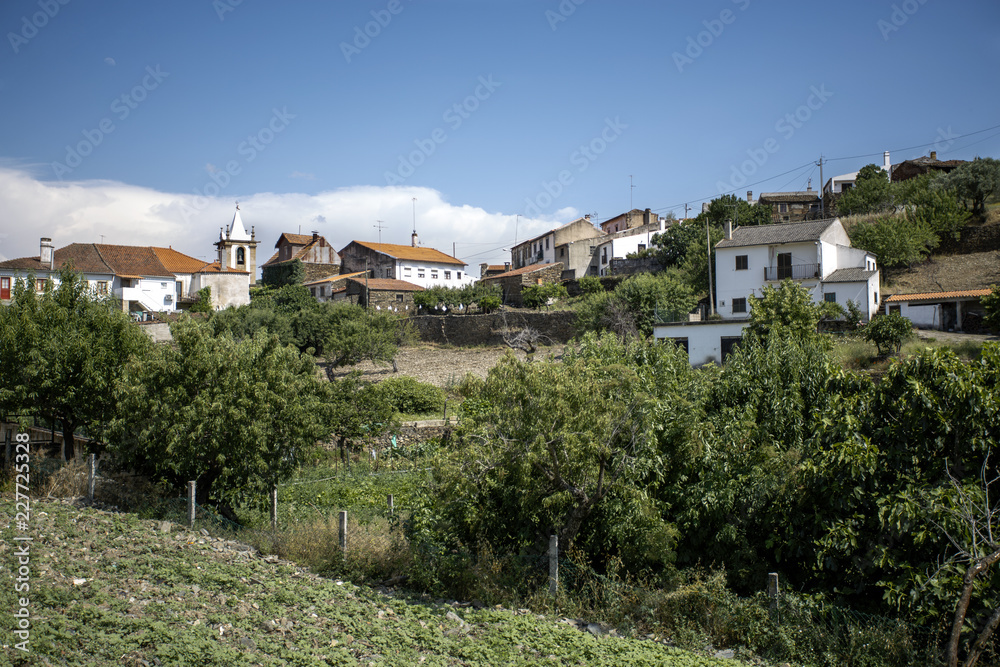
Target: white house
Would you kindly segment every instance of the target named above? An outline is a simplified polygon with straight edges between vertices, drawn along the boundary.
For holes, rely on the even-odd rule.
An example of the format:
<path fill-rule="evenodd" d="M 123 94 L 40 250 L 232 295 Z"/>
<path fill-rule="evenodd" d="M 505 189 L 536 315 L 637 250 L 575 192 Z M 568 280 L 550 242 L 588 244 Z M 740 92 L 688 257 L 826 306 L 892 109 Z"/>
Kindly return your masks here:
<path fill-rule="evenodd" d="M 741 227 L 733 230 L 727 225 L 724 239 L 716 245 L 714 275 L 718 313 L 723 320 L 700 323 L 666 323 L 654 326 L 654 337 L 676 340 L 687 348 L 692 365 L 723 361 L 748 321 L 751 299 L 762 297 L 765 286 L 777 287 L 784 279 L 794 280 L 810 291 L 815 302 L 834 302 L 846 309 L 849 302 L 856 303 L 865 322 L 877 313 L 879 306 L 879 273 L 875 255 L 850 246 L 850 240 L 839 219 L 826 220 Z"/>
<path fill-rule="evenodd" d="M 403 280 L 423 288 L 438 286 L 447 287 L 460 287 L 474 283 L 476 278 L 467 273 L 465 262 L 432 248 L 418 247 L 417 234 L 413 233 L 411 246 L 353 241 L 340 252 L 342 273 L 368 272 L 370 278 Z"/>
<path fill-rule="evenodd" d="M 590 262 L 590 248 L 597 244 L 587 242 L 584 253 L 570 252 L 575 257 L 571 260 L 567 255 L 567 249 L 581 247 L 581 242 L 602 238 L 606 235 L 594 226 L 588 214 L 518 244 L 511 249 L 511 266 L 514 270 L 537 264 L 561 263 L 575 274 L 584 275 Z"/>
<path fill-rule="evenodd" d="M 657 218 L 650 220 L 647 214 L 647 222 L 639 226 L 612 233 L 603 238 L 597 239 L 595 243 L 596 247 L 593 259 L 593 264 L 596 268 L 594 274 L 602 276 L 611 275 L 611 259 L 625 259 L 628 255 L 650 248 L 652 237 L 656 234 L 665 231 L 667 220 Z"/>
<path fill-rule="evenodd" d="M 14 281 L 34 276 L 36 291 L 43 291 L 46 281 L 58 282 L 60 269 L 67 267 L 81 274 L 95 293 L 112 295 L 122 303 L 122 309 L 133 314 L 138 319 L 149 319 L 153 313 L 177 311 L 181 301 L 193 300 L 198 290 L 207 286 L 211 287 L 213 308 L 249 303 L 249 272 L 231 268 L 221 272 L 217 263 L 212 265 L 169 248 L 86 243 L 75 243 L 55 250 L 49 238 L 41 238 L 39 256 L 0 261 L 0 300 L 11 299 Z"/>

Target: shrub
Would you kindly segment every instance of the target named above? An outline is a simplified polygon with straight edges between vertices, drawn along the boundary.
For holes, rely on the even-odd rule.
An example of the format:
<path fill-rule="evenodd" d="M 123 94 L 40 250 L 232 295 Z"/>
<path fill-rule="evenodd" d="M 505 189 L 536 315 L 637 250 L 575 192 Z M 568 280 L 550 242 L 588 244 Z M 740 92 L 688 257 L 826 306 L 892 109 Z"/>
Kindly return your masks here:
<path fill-rule="evenodd" d="M 862 337 L 866 340 L 875 344 L 880 356 L 886 356 L 892 353 L 898 353 L 903 343 L 912 336 L 912 324 L 910 320 L 896 313 L 892 313 L 884 315 L 880 315 L 872 319 L 863 329 Z"/>
<path fill-rule="evenodd" d="M 599 277 L 593 276 L 584 276 L 578 279 L 579 286 L 583 293 L 588 295 L 603 292 L 604 288 Z"/>
<path fill-rule="evenodd" d="M 522 300 L 525 307 L 532 308 L 538 308 L 548 304 L 550 300 L 557 300 L 568 296 L 565 286 L 557 283 L 546 283 L 548 284 L 530 285 L 522 288 Z"/>
<path fill-rule="evenodd" d="M 390 404 L 395 411 L 404 414 L 421 414 L 431 412 L 438 412 L 443 409 L 445 398 L 445 392 L 441 389 L 430 384 L 421 382 L 412 377 L 406 376 L 388 378 L 371 386 L 368 390 L 374 393 Z"/>
<path fill-rule="evenodd" d="M 1000 330 L 1000 285 L 990 285 L 991 293 L 981 298 L 981 302 L 985 312 L 984 323 L 990 330 Z"/>
<path fill-rule="evenodd" d="M 499 296 L 491 294 L 480 298 L 477 305 L 482 312 L 486 313 L 490 313 L 498 309 L 501 304 L 501 299 Z"/>

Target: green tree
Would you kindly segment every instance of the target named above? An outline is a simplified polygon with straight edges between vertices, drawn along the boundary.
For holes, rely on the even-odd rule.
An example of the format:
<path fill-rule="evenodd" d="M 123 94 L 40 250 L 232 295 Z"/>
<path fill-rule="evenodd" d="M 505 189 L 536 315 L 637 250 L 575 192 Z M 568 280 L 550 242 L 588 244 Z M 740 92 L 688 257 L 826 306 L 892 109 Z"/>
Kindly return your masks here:
<path fill-rule="evenodd" d="M 127 465 L 181 488 L 189 479 L 197 482 L 198 503 L 213 502 L 232 517 L 231 505 L 236 501 L 262 501 L 272 486 L 291 475 L 307 450 L 330 435 L 332 428 L 327 385 L 317 375 L 313 359 L 279 343 L 277 337 L 261 332 L 237 342 L 227 334 L 213 336 L 210 328 L 185 318 L 172 326 L 174 345 L 157 347 L 151 357 L 131 362 L 116 397 L 120 407 L 110 443 L 118 457 Z"/>
<path fill-rule="evenodd" d="M 985 313 L 984 322 L 987 327 L 995 331 L 1000 329 L 1000 285 L 990 285 L 990 293 L 982 297 L 981 302 Z"/>
<path fill-rule="evenodd" d="M 985 215 L 985 205 L 988 199 L 1000 194 L 1000 160 L 992 158 L 977 158 L 972 161 L 965 163 L 941 178 L 938 183 L 942 187 L 952 190 L 967 209 L 976 217 L 982 219 Z"/>
<path fill-rule="evenodd" d="M 484 383 L 475 383 L 462 406 L 462 421 L 453 443 L 435 464 L 431 496 L 414 512 L 409 532 L 420 553 L 443 553 L 483 545 L 502 553 L 543 551 L 551 533 L 559 536 L 561 550 L 577 546 L 600 562 L 617 553 L 637 564 L 670 561 L 675 533 L 648 490 L 671 478 L 689 454 L 684 449 L 690 411 L 684 409 L 694 375 L 684 354 L 673 348 L 639 341 L 624 342 L 607 335 L 585 337 L 579 350 L 568 350 L 561 361 L 523 362 L 509 355 L 490 371 Z M 669 388 L 680 397 L 675 406 L 654 397 Z M 611 526 L 600 526 L 591 520 L 599 514 L 616 517 Z"/>
<path fill-rule="evenodd" d="M 365 361 L 391 364 L 395 373 L 398 369 L 395 359 L 399 346 L 412 340 L 414 335 L 411 325 L 402 317 L 393 313 L 381 311 L 373 312 L 356 305 L 344 303 L 335 303 L 328 310 L 332 325 L 332 332 L 323 345 L 323 354 L 330 364 L 330 368 L 356 364 Z"/>
<path fill-rule="evenodd" d="M 568 293 L 566 287 L 559 283 L 546 283 L 537 285 L 529 285 L 522 287 L 522 301 L 525 307 L 532 308 L 539 308 L 546 305 L 551 301 L 568 298 Z"/>
<path fill-rule="evenodd" d="M 685 318 L 687 313 L 692 310 L 697 303 L 697 299 L 687 285 L 679 279 L 676 273 L 655 274 L 637 274 L 620 283 L 613 292 L 615 298 L 633 317 L 639 333 L 645 337 L 651 336 L 657 317 L 673 320 Z"/>
<path fill-rule="evenodd" d="M 43 294 L 36 293 L 34 275 L 14 282 L 12 303 L 0 309 L 0 413 L 30 415 L 61 422 L 64 445 L 63 458 L 68 459 L 75 457 L 75 433 L 85 426 L 92 436 L 100 437 L 105 424 L 119 414 L 120 408 L 114 396 L 114 388 L 130 359 L 145 359 L 151 347 L 150 339 L 121 309 L 121 303 L 110 296 L 100 297 L 93 294 L 84 278 L 68 270 L 60 272 L 56 288 L 49 281 Z"/>
<path fill-rule="evenodd" d="M 889 313 L 875 316 L 862 330 L 862 338 L 876 345 L 879 355 L 886 356 L 898 352 L 905 341 L 913 336 L 912 321 L 896 313 Z"/>
<path fill-rule="evenodd" d="M 909 179 L 893 185 L 897 192 L 897 199 L 905 208 L 905 218 L 916 225 L 924 226 L 939 237 L 947 235 L 957 240 L 970 215 L 962 206 L 954 192 L 939 185 L 940 179 L 932 179 L 930 175 L 925 174 L 917 178 Z"/>
<path fill-rule="evenodd" d="M 752 300 L 751 304 L 750 323 L 745 331 L 764 342 L 773 331 L 783 336 L 789 335 L 797 339 L 818 339 L 818 323 L 825 317 L 833 317 L 844 313 L 836 304 L 818 304 L 813 301 L 812 293 L 799 283 L 786 278 L 777 288 L 768 285 L 763 288 L 761 298 Z"/>
<path fill-rule="evenodd" d="M 852 226 L 849 233 L 853 246 L 870 252 L 876 255 L 881 266 L 887 268 L 909 267 L 925 258 L 938 243 L 939 238 L 925 221 L 918 216 L 908 219 L 904 216 L 895 215 L 879 217 L 873 220 L 861 221 Z"/>
<path fill-rule="evenodd" d="M 838 215 L 843 216 L 886 212 L 894 210 L 895 206 L 894 191 L 890 182 L 888 173 L 880 166 L 873 164 L 869 164 L 862 168 L 858 173 L 853 187 L 842 193 L 836 204 Z"/>
<path fill-rule="evenodd" d="M 211 296 L 211 286 L 207 286 L 197 291 L 197 300 L 188 308 L 189 312 L 199 313 L 208 313 L 213 311 Z"/>

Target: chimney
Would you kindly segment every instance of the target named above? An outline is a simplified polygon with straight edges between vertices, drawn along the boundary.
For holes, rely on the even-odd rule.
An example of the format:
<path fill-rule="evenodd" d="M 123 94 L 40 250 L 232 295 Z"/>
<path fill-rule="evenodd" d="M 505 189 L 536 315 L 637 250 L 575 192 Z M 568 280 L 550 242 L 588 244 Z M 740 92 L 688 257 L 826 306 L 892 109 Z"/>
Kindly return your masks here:
<path fill-rule="evenodd" d="M 591 219 L 591 217 L 589 213 L 587 214 L 585 214 L 584 219 L 589 222 Z"/>
<path fill-rule="evenodd" d="M 651 225 L 651 208 L 645 208 L 643 216 L 643 225 Z"/>
<path fill-rule="evenodd" d="M 753 195 L 752 190 L 748 190 L 746 194 L 746 200 L 748 204 L 752 204 L 753 202 Z"/>
<path fill-rule="evenodd" d="M 889 171 L 891 166 L 890 157 L 890 152 L 885 150 L 884 155 L 884 161 L 883 168 L 887 171 Z"/>
<path fill-rule="evenodd" d="M 418 245 L 418 235 L 415 230 L 414 230 L 412 234 L 411 235 L 411 243 L 412 247 L 417 247 Z"/>
<path fill-rule="evenodd" d="M 724 223 L 724 239 L 728 240 L 732 240 L 732 221 L 728 219 Z"/>
<path fill-rule="evenodd" d="M 480 266 L 480 271 L 481 271 L 480 275 L 481 277 L 485 277 L 485 275 L 488 269 L 488 263 L 481 263 Z"/>
<path fill-rule="evenodd" d="M 704 213 L 708 212 L 709 208 L 709 203 L 707 202 L 703 202 L 702 207 L 702 212 Z"/>
<path fill-rule="evenodd" d="M 511 266 L 510 262 L 505 262 L 504 264 L 504 268 L 505 272 L 509 271 L 511 267 Z"/>
<path fill-rule="evenodd" d="M 811 184 L 811 178 L 809 178 L 807 182 L 807 192 L 811 192 L 812 191 Z"/>
<path fill-rule="evenodd" d="M 317 231 L 313 231 L 312 234 L 312 242 L 314 242 L 318 241 L 319 235 Z"/>
<path fill-rule="evenodd" d="M 44 265 L 48 265 L 50 270 L 54 269 L 54 257 L 53 246 L 51 242 L 51 238 L 42 237 L 40 240 L 40 262 Z"/>
<path fill-rule="evenodd" d="M 930 159 L 936 161 L 937 159 L 937 155 L 936 151 L 931 151 L 930 154 Z"/>

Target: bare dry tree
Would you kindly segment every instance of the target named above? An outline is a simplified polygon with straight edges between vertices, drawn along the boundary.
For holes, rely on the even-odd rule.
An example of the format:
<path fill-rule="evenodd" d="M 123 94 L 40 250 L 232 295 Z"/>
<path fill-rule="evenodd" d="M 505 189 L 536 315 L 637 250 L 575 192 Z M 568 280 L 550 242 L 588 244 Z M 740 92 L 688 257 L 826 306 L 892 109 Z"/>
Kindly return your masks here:
<path fill-rule="evenodd" d="M 1000 529 L 1000 502 L 991 499 L 991 492 L 1000 480 L 1000 476 L 990 477 L 993 473 L 988 464 L 990 458 L 988 454 L 980 471 L 980 493 L 974 493 L 967 489 L 948 471 L 950 482 L 955 492 L 955 504 L 942 509 L 945 514 L 962 526 L 962 536 L 953 533 L 936 520 L 932 520 L 956 551 L 939 570 L 950 564 L 960 564 L 966 567 L 961 590 L 956 606 L 946 652 L 947 667 L 958 667 L 961 635 L 966 619 L 976 583 L 1000 558 L 1000 543 L 996 529 Z M 975 667 L 1000 622 L 1000 607 L 997 607 L 983 626 L 978 630 L 979 634 L 968 652 L 962 667 Z"/>
<path fill-rule="evenodd" d="M 504 344 L 511 349 L 524 351 L 529 362 L 539 347 L 543 345 L 551 345 L 551 339 L 523 322 L 521 327 L 513 327 L 508 324 L 507 311 L 503 311 L 501 334 Z"/>

